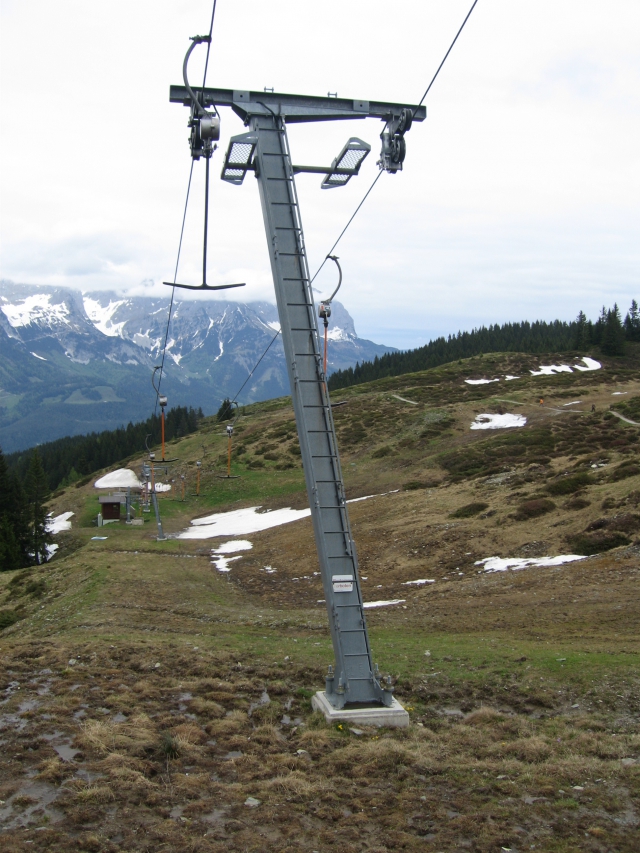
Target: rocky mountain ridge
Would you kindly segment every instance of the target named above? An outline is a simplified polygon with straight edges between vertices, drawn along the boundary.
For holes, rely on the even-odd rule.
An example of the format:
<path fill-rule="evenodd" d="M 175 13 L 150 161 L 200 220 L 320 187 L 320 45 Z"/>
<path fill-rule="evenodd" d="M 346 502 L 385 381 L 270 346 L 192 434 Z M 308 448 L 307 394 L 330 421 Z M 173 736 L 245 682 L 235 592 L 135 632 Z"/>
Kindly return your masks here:
<path fill-rule="evenodd" d="M 15 284 L 5 281 L 0 282 L 0 338 L 3 347 L 0 368 L 0 443 L 7 452 L 66 435 L 106 429 L 149 416 L 156 399 L 150 381 L 152 368 L 160 362 L 167 328 L 169 297 L 119 295 L 113 292 L 80 292 L 70 288 Z M 172 405 L 191 405 L 211 414 L 225 396 L 234 396 L 279 328 L 276 306 L 266 302 L 245 303 L 211 300 L 185 300 L 175 299 L 167 341 L 163 387 Z M 393 350 L 358 337 L 351 317 L 340 303 L 334 303 L 330 333 L 329 372 Z M 289 393 L 281 340 L 275 341 L 239 401 L 248 403 Z"/>

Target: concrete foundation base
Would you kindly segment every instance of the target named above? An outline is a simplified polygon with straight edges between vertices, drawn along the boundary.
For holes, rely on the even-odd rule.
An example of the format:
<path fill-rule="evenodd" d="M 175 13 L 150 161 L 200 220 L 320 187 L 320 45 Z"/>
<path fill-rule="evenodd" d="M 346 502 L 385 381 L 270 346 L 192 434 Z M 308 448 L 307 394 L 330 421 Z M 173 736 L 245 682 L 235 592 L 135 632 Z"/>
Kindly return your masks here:
<path fill-rule="evenodd" d="M 361 725 L 393 727 L 409 727 L 409 714 L 398 701 L 394 698 L 390 707 L 380 706 L 361 708 L 345 708 L 338 710 L 331 705 L 323 691 L 319 691 L 311 698 L 313 709 L 321 712 L 324 716 L 326 721 L 330 723 L 343 721 L 355 725 Z"/>

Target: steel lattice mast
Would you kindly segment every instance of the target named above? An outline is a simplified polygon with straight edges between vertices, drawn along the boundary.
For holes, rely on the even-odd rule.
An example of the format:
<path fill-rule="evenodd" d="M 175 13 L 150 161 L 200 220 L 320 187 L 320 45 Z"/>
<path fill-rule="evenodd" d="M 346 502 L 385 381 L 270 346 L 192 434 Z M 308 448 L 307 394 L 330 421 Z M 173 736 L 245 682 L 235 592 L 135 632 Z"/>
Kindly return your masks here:
<path fill-rule="evenodd" d="M 230 140 L 221 178 L 240 185 L 248 171 L 254 172 L 258 182 L 287 367 L 335 658 L 326 678 L 326 699 L 335 710 L 351 705 L 390 706 L 393 701 L 391 684 L 382 681 L 372 659 L 360 586 L 357 556 L 348 516 L 344 486 L 321 349 L 294 175 L 299 172 L 324 173 L 323 188 L 342 186 L 358 171 L 371 146 L 352 137 L 330 167 L 295 166 L 292 162 L 285 125 L 293 123 L 375 118 L 384 121 L 380 166 L 390 172 L 401 171 L 405 153 L 404 135 L 414 121 L 424 121 L 427 108 L 391 103 L 206 88 L 197 94 L 201 114 L 207 117 L 206 108 L 229 107 L 242 118 L 249 131 Z M 192 107 L 191 123 L 200 121 L 193 107 L 193 91 L 187 86 L 171 86 L 170 101 Z M 198 127 L 191 135 L 198 138 Z"/>

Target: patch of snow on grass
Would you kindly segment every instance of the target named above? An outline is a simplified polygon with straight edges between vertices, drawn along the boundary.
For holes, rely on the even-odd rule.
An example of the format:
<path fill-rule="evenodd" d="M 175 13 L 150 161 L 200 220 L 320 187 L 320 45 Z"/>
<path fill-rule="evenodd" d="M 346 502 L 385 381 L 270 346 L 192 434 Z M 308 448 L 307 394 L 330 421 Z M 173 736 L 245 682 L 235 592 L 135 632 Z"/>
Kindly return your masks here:
<path fill-rule="evenodd" d="M 565 406 L 571 406 L 575 405 L 580 404 L 583 402 L 581 401 L 572 401 L 574 402 L 569 402 L 562 405 Z"/>
<path fill-rule="evenodd" d="M 495 382 L 500 382 L 499 378 L 494 379 L 476 379 L 478 380 L 468 379 L 464 380 L 466 384 L 474 385 L 478 385 L 489 384 Z"/>
<path fill-rule="evenodd" d="M 45 546 L 47 555 L 47 560 L 50 560 L 57 551 L 59 549 L 59 545 L 57 544 L 50 544 L 52 545 L 47 545 Z"/>
<path fill-rule="evenodd" d="M 613 397 L 614 396 L 619 395 L 625 395 L 629 393 L 627 392 L 612 392 Z"/>
<path fill-rule="evenodd" d="M 400 585 L 419 585 L 435 583 L 435 579 L 420 579 L 412 581 L 404 582 Z"/>
<path fill-rule="evenodd" d="M 41 356 L 34 352 L 30 352 L 30 354 L 40 360 L 47 361 L 49 360 Z"/>
<path fill-rule="evenodd" d="M 538 371 L 530 370 L 531 375 L 535 376 L 546 375 L 552 375 L 563 372 L 572 373 L 573 371 L 570 365 L 563 364 L 559 365 L 541 365 Z"/>
<path fill-rule="evenodd" d="M 269 574 L 272 574 L 277 572 L 277 570 L 271 566 L 269 565 L 264 567 L 263 571 L 264 571 Z"/>
<path fill-rule="evenodd" d="M 520 378 L 519 376 L 511 375 L 506 374 L 505 379 L 507 381 L 515 380 Z"/>
<path fill-rule="evenodd" d="M 213 552 L 218 554 L 233 553 L 240 551 L 250 550 L 254 547 L 251 542 L 247 540 L 232 540 L 220 544 L 216 549 L 212 549 Z"/>
<path fill-rule="evenodd" d="M 407 600 L 401 599 L 397 599 L 399 600 L 377 601 L 363 603 L 363 609 L 376 608 L 386 606 L 401 604 Z"/>
<path fill-rule="evenodd" d="M 492 414 L 484 413 L 476 416 L 475 420 L 470 426 L 471 430 L 486 429 L 496 429 L 522 427 L 526 425 L 527 420 L 525 416 L 513 414 Z"/>
<path fill-rule="evenodd" d="M 600 369 L 602 367 L 601 363 L 589 357 L 584 357 L 580 360 L 582 360 L 585 366 L 582 366 L 579 364 L 574 365 L 577 370 L 582 371 L 590 371 Z"/>
<path fill-rule="evenodd" d="M 177 537 L 183 539 L 201 539 L 228 536 L 244 535 L 268 529 L 298 520 L 310 516 L 310 509 L 296 510 L 289 508 L 284 508 L 270 512 L 258 513 L 260 506 L 253 506 L 225 513 L 218 513 L 191 521 L 192 526 Z"/>
<path fill-rule="evenodd" d="M 255 506 L 224 513 L 218 513 L 200 518 L 191 521 L 192 527 L 184 531 L 176 538 L 183 539 L 201 539 L 214 538 L 222 536 L 239 536 L 261 531 L 309 517 L 311 513 L 310 508 L 299 510 L 286 508 L 258 513 L 262 506 Z M 347 501 L 347 503 L 354 503 L 383 495 L 370 495 Z"/>
<path fill-rule="evenodd" d="M 66 512 L 54 517 L 49 517 L 46 523 L 46 528 L 49 533 L 54 534 L 64 530 L 68 530 L 72 527 L 70 519 L 74 514 L 74 512 Z"/>
<path fill-rule="evenodd" d="M 542 567 L 555 566 L 570 562 L 586 559 L 586 556 L 572 555 L 562 555 L 554 557 L 524 558 L 507 558 L 491 557 L 475 562 L 474 565 L 483 567 L 483 571 L 488 573 L 508 571 L 509 569 L 514 571 L 524 569 L 530 567 Z"/>
<path fill-rule="evenodd" d="M 211 561 L 218 571 L 221 572 L 227 573 L 231 571 L 229 564 L 236 560 L 241 559 L 241 556 L 229 557 L 219 556 L 215 556 Z"/>

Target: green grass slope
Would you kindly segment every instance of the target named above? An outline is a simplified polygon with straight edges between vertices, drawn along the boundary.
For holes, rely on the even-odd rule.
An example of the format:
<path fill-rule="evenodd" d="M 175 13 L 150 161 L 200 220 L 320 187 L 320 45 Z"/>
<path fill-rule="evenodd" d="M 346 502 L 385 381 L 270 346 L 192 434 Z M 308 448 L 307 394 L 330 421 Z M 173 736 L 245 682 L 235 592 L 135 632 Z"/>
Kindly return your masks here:
<path fill-rule="evenodd" d="M 542 365 L 563 364 L 563 356 L 489 355 L 347 389 L 334 396 L 334 413 L 348 498 L 368 498 L 349 505 L 366 601 L 393 600 L 399 604 L 366 611 L 374 655 L 412 717 L 407 732 L 327 725 L 309 707 L 332 656 L 310 518 L 245 536 L 253 543 L 223 574 L 213 567 L 211 550 L 227 539 L 175 539 L 195 517 L 251 506 L 304 508 L 307 501 L 290 399 L 248 406 L 234 433 L 232 479 L 225 481 L 227 441 L 223 426 L 205 418 L 198 433 L 173 442 L 168 449 L 179 461 L 158 479 L 176 482 L 159 503 L 168 540 L 158 543 L 154 520 L 145 513 L 143 525 L 91 526 L 99 506 L 92 484 L 64 490 L 52 501 L 52 512 L 74 511 L 72 530 L 56 535 L 59 551 L 50 563 L 30 571 L 0 574 L 0 646 L 3 668 L 0 731 L 6 758 L 0 770 L 0 814 L 4 850 L 93 851 L 370 851 L 539 850 L 543 851 L 636 851 L 640 778 L 639 623 L 640 385 L 638 355 L 604 361 L 601 370 L 532 376 Z M 570 553 L 585 557 L 571 563 L 486 574 L 477 562 L 489 557 L 534 558 Z M 478 414 L 520 414 L 526 426 L 499 430 L 469 429 Z M 196 495 L 196 460 L 202 460 L 200 495 Z M 469 386 L 465 378 L 501 381 Z"/>

